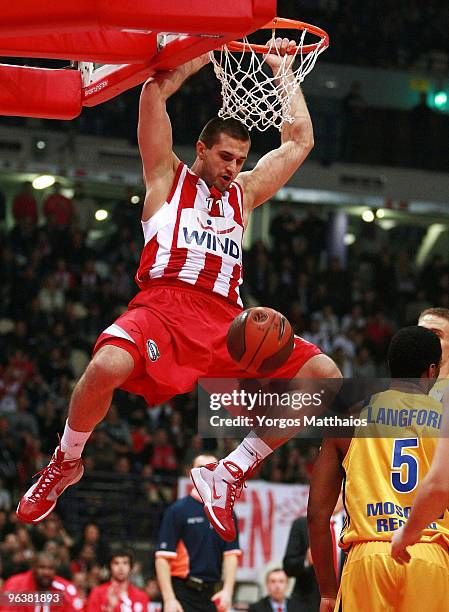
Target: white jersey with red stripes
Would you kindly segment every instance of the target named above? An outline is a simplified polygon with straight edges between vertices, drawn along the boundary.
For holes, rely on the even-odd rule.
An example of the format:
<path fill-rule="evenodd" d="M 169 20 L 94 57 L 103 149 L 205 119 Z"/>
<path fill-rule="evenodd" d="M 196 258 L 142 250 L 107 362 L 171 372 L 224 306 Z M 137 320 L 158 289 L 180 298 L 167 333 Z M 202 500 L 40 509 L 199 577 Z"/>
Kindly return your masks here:
<path fill-rule="evenodd" d="M 209 290 L 226 298 L 235 304 L 242 306 L 239 290 L 242 280 L 243 194 L 241 186 L 234 181 L 224 193 L 220 193 L 213 188 L 209 189 L 204 180 L 195 174 L 184 164 L 180 163 L 178 167 L 170 194 L 163 206 L 147 221 L 142 221 L 145 244 L 136 278 L 137 283 L 141 289 L 149 288 L 153 280 L 179 280 L 204 290 Z"/>

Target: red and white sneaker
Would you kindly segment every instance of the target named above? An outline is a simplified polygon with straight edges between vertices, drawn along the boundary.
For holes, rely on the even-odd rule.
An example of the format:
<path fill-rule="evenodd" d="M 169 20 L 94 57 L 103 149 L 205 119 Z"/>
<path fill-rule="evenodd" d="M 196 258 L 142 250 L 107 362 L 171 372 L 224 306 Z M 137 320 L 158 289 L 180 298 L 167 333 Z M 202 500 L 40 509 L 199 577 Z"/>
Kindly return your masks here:
<path fill-rule="evenodd" d="M 192 469 L 190 473 L 193 483 L 204 504 L 205 511 L 213 527 L 224 541 L 233 541 L 236 537 L 236 528 L 233 514 L 234 502 L 240 495 L 247 479 L 249 478 L 260 461 L 258 459 L 254 466 L 245 472 L 237 465 L 231 461 L 223 460 L 219 463 L 209 464 L 205 466 Z M 229 474 L 229 479 L 217 476 L 216 470 L 219 465 L 223 466 Z"/>
<path fill-rule="evenodd" d="M 64 459 L 65 453 L 58 447 L 47 466 L 36 475 L 40 475 L 39 480 L 30 487 L 20 501 L 16 511 L 19 519 L 24 522 L 31 523 L 37 523 L 41 521 L 51 513 L 55 506 L 58 498 L 68 486 L 75 484 L 80 480 L 84 472 L 82 459 L 68 460 Z"/>

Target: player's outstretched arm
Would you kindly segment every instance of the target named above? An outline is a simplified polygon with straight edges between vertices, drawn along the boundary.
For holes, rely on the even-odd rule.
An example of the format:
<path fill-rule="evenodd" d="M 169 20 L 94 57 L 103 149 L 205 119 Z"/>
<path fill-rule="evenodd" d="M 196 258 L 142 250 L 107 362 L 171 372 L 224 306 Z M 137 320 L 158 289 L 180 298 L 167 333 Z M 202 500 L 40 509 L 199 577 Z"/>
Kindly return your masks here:
<path fill-rule="evenodd" d="M 342 478 L 340 454 L 335 441 L 331 439 L 324 439 L 319 455 L 315 463 L 310 486 L 307 516 L 310 539 L 311 555 L 322 599 L 333 601 L 336 597 L 338 588 L 333 563 L 333 544 L 330 529 L 330 520 L 336 504 L 341 488 Z"/>
<path fill-rule="evenodd" d="M 250 209 L 258 206 L 266 201 L 276 193 L 290 178 L 301 165 L 313 147 L 314 143 L 312 123 L 303 94 L 299 86 L 291 100 L 291 113 L 294 119 L 294 123 L 284 122 L 282 127 L 280 147 L 270 152 L 261 158 L 253 170 L 241 173 L 238 178 L 244 188 L 246 206 Z M 281 60 L 277 53 L 267 54 L 266 61 L 275 76 L 279 71 Z M 296 42 L 285 39 L 276 39 L 276 45 L 281 55 L 285 55 Z M 292 57 L 286 78 L 295 79 L 290 68 L 295 56 Z"/>
<path fill-rule="evenodd" d="M 138 140 L 143 166 L 144 179 L 147 192 L 142 220 L 149 218 L 166 199 L 170 190 L 176 169 L 179 162 L 172 150 L 173 142 L 171 123 L 166 108 L 166 100 L 178 90 L 187 78 L 196 72 L 210 60 L 208 54 L 194 59 L 170 71 L 162 72 L 147 80 L 142 89 L 139 107 Z"/>
<path fill-rule="evenodd" d="M 412 545 L 419 541 L 422 532 L 426 526 L 443 514 L 448 507 L 449 501 L 449 390 L 443 399 L 443 405 L 445 409 L 442 430 L 442 436 L 438 442 L 434 458 L 430 470 L 420 485 L 409 517 L 405 525 L 394 533 L 392 540 L 392 557 L 400 563 L 410 561 L 410 554 L 406 551 L 407 546 Z"/>

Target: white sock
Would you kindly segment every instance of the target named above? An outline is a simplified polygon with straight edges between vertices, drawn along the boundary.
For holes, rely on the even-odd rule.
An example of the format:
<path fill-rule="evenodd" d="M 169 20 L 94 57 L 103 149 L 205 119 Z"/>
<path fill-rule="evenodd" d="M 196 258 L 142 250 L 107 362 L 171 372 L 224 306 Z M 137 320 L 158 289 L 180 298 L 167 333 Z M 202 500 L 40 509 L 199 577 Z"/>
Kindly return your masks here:
<path fill-rule="evenodd" d="M 62 438 L 60 444 L 61 449 L 65 454 L 67 459 L 79 459 L 86 443 L 93 431 L 85 432 L 79 432 L 71 429 L 67 420 L 66 422 Z"/>
<path fill-rule="evenodd" d="M 250 432 L 234 451 L 233 451 L 224 459 L 220 463 L 216 470 L 217 476 L 222 476 L 229 480 L 229 471 L 222 465 L 223 461 L 231 461 L 240 467 L 245 472 L 254 465 L 256 458 L 264 459 L 274 451 L 265 442 L 252 432 Z M 223 470 L 223 474 L 221 474 L 221 470 Z"/>

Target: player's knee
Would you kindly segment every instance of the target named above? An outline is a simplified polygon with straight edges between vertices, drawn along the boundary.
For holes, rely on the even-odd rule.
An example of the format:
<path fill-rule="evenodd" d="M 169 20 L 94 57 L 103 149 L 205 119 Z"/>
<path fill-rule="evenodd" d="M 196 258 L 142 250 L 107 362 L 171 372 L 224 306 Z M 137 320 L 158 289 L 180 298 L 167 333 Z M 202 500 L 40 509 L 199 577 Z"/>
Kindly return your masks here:
<path fill-rule="evenodd" d="M 97 352 L 87 367 L 84 376 L 91 384 L 96 385 L 104 391 L 114 389 L 122 384 L 128 377 L 131 373 L 134 367 L 134 362 L 130 354 L 118 347 L 111 345 L 106 345 Z"/>

